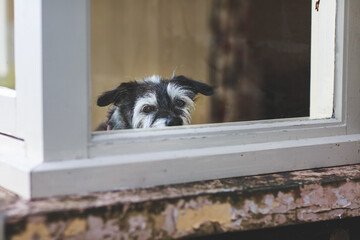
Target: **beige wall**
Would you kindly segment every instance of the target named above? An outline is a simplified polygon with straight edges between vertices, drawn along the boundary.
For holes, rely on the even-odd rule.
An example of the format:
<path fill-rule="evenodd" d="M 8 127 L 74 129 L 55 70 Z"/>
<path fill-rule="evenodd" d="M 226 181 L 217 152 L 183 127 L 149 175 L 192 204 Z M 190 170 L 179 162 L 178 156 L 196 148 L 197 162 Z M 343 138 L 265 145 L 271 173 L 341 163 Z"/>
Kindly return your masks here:
<path fill-rule="evenodd" d="M 92 95 L 92 125 L 93 129 L 106 119 L 106 113 L 107 109 L 96 106 L 96 99 L 102 92 L 111 89 L 124 82 L 155 74 L 168 78 L 172 76 L 174 69 L 177 75 L 181 74 L 201 81 L 208 82 L 208 57 L 211 38 L 209 24 L 211 0 L 185 0 L 181 1 L 169 0 L 91 0 L 91 53 Z M 208 122 L 209 118 L 208 104 L 209 100 L 207 97 L 199 97 L 193 117 L 193 124 Z"/>

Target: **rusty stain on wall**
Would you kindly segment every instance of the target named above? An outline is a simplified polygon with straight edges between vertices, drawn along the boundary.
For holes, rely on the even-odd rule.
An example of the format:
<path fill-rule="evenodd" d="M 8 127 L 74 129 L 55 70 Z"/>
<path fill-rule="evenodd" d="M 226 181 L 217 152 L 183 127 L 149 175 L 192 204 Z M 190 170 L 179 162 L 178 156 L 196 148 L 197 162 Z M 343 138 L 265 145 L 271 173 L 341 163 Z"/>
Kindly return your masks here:
<path fill-rule="evenodd" d="M 29 201 L 9 195 L 8 200 L 0 199 L 0 210 L 6 214 L 6 239 L 95 239 L 164 239 L 213 234 L 222 232 L 261 229 L 266 227 L 287 226 L 292 224 L 307 223 L 335 219 L 341 219 L 354 216 L 360 216 L 360 165 L 351 166 L 255 176 L 209 181 L 145 189 L 131 190 L 93 194 L 86 196 L 72 196 Z M 8 198 L 4 194 L 0 194 L 4 198 Z"/>

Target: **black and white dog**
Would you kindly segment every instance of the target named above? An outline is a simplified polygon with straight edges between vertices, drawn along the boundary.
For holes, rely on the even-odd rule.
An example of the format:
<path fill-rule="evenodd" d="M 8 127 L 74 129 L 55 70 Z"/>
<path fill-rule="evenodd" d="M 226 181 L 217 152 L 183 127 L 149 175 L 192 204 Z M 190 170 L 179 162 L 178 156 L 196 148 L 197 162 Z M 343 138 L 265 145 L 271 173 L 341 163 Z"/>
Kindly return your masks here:
<path fill-rule="evenodd" d="M 107 122 L 99 126 L 98 130 L 112 130 L 123 129 L 146 128 L 156 128 L 170 126 L 177 126 L 190 124 L 191 118 L 191 114 L 194 109 L 194 104 L 195 96 L 199 93 L 208 96 L 213 95 L 213 88 L 207 84 L 187 78 L 183 76 L 173 76 L 170 80 L 155 76 L 145 78 L 140 82 L 135 81 L 123 83 L 116 88 L 103 93 L 97 100 L 97 105 L 102 107 L 113 104 L 109 111 Z"/>

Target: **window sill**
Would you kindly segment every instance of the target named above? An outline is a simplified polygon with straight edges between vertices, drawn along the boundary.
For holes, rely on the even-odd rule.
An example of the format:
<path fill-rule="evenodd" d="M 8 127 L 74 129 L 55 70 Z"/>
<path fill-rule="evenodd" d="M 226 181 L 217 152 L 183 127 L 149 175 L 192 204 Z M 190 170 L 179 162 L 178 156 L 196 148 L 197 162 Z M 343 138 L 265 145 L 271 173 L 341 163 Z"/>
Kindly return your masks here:
<path fill-rule="evenodd" d="M 50 236 L 61 239 L 87 239 L 91 236 L 104 236 L 121 238 L 158 239 L 169 237 L 177 238 L 181 237 L 205 235 L 223 232 L 250 230 L 314 222 L 360 216 L 360 165 L 350 165 L 348 166 L 299 171 L 207 181 L 142 189 L 118 191 L 85 195 L 75 195 L 64 197 L 47 198 L 29 201 L 21 198 L 16 195 L 0 189 L 0 211 L 5 217 L 6 239 L 16 237 L 21 239 L 29 237 L 35 234 L 43 239 Z"/>

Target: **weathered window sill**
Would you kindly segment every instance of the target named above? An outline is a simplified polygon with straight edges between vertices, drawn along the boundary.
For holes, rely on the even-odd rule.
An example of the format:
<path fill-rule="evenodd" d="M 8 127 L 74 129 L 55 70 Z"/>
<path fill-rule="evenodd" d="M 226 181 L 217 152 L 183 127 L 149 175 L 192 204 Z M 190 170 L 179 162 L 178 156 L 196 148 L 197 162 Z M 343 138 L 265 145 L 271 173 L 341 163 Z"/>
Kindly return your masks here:
<path fill-rule="evenodd" d="M 147 189 L 128 190 L 93 194 L 84 196 L 69 196 L 27 201 L 0 188 L 0 211 L 5 218 L 4 222 L 6 239 L 32 239 L 32 236 L 37 236 L 41 239 L 148 239 L 178 238 L 189 236 L 197 236 L 225 232 L 249 230 L 314 222 L 360 216 L 360 165 L 338 167 L 253 176 L 200 182 L 159 187 Z"/>

